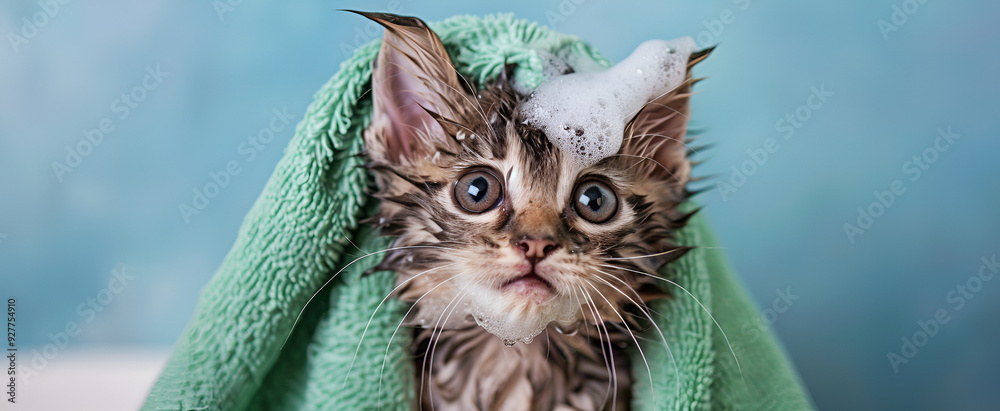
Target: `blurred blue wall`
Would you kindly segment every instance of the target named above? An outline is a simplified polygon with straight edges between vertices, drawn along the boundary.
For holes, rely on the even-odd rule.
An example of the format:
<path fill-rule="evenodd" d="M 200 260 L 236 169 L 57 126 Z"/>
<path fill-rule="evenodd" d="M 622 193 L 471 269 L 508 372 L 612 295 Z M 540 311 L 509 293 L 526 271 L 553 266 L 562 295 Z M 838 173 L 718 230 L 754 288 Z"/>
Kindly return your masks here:
<path fill-rule="evenodd" d="M 722 44 L 698 72 L 709 77 L 694 100 L 694 124 L 706 130 L 704 140 L 714 144 L 698 173 L 717 176 L 707 186 L 720 188 L 699 196 L 736 268 L 786 346 L 819 406 L 825 409 L 988 409 L 1000 404 L 997 313 L 1000 309 L 1000 281 L 974 280 L 984 258 L 1000 253 L 998 108 L 1000 57 L 996 52 L 1000 3 L 897 0 L 822 2 L 744 0 L 630 3 L 582 0 L 430 5 L 404 0 L 368 2 L 244 2 L 233 8 L 216 10 L 211 2 L 98 1 L 64 4 L 29 1 L 0 2 L 0 192 L 0 289 L 18 300 L 21 345 L 41 345 L 69 322 L 80 324 L 81 334 L 70 341 L 72 347 L 128 345 L 169 346 L 181 333 L 201 289 L 231 246 L 239 224 L 267 180 L 312 96 L 355 46 L 380 35 L 362 18 L 335 9 L 390 10 L 434 21 L 456 14 L 512 13 L 585 38 L 613 60 L 620 60 L 644 39 L 694 35 L 701 45 Z M 178 206 L 191 203 L 193 194 L 234 162 L 228 182 L 199 214 L 183 217 Z M 888 359 L 941 310 L 949 319 L 902 364 Z M 294 116 L 288 127 L 277 119 L 273 142 L 250 140 L 270 126 L 277 110 Z M 768 311 L 778 291 L 799 296 L 785 312 Z M 116 268 L 129 283 L 120 294 L 105 292 Z M 103 139 L 90 150 L 81 142 L 103 127 Z M 893 191 L 892 205 L 879 207 L 875 192 Z M 948 144 L 936 139 L 939 129 L 959 135 Z M 68 158 L 67 146 L 75 147 L 81 158 Z"/>

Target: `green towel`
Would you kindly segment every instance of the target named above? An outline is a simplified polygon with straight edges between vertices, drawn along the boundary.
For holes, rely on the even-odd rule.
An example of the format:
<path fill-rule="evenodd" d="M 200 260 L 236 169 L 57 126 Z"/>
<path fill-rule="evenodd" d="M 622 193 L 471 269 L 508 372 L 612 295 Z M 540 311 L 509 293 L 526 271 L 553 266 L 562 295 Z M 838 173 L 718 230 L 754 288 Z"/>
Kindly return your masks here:
<path fill-rule="evenodd" d="M 247 409 L 310 410 L 406 410 L 415 405 L 416 383 L 408 349 L 412 336 L 408 328 L 393 335 L 407 307 L 391 298 L 371 315 L 394 286 L 393 272 L 361 275 L 379 263 L 383 254 L 364 255 L 386 248 L 390 242 L 359 221 L 372 214 L 379 202 L 368 195 L 372 182 L 359 154 L 363 149 L 362 132 L 369 122 L 372 105 L 369 93 L 372 63 L 380 45 L 378 41 L 360 48 L 320 90 L 265 189 L 245 219 L 232 249 L 204 291 L 195 313 L 143 408 L 147 410 L 243 410 Z M 675 298 L 654 301 L 652 308 L 672 351 L 672 358 L 653 330 L 641 341 L 654 378 L 651 382 L 639 355 L 630 353 L 635 383 L 633 401 L 636 410 L 741 409 L 795 410 L 812 408 L 797 376 L 719 251 L 700 247 L 665 268 L 664 274 L 684 287 L 704 305 L 676 287 L 667 286 Z M 446 46 L 458 71 L 482 84 L 498 75 L 505 61 L 516 64 L 516 80 L 530 87 L 541 82 L 544 60 L 548 55 L 610 64 L 583 41 L 506 15 L 485 18 L 458 16 L 432 26 Z M 710 248 L 715 243 L 703 219 L 696 216 L 679 235 L 679 243 Z M 728 335 L 741 366 L 737 365 L 728 343 L 708 313 L 709 310 Z M 315 293 L 311 302 L 293 329 L 298 314 Z"/>

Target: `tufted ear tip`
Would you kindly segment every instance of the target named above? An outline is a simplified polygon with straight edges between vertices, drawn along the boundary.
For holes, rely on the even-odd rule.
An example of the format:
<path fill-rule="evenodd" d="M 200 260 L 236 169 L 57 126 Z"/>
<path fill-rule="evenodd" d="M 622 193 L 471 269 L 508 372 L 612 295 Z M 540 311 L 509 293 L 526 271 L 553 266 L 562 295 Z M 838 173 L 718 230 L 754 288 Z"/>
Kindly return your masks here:
<path fill-rule="evenodd" d="M 366 136 L 366 143 L 373 158 L 397 165 L 405 165 L 425 157 L 439 146 L 449 142 L 448 129 L 441 119 L 462 118 L 465 90 L 444 46 L 439 37 L 421 19 L 391 14 L 345 10 L 365 17 L 385 27 L 382 44 L 373 66 L 372 79 L 373 112 L 370 136 Z"/>
<path fill-rule="evenodd" d="M 718 44 L 713 46 L 700 50 L 694 52 L 690 55 L 688 63 L 689 68 L 699 63 L 708 57 L 718 46 Z"/>
<path fill-rule="evenodd" d="M 409 16 L 403 16 L 389 13 L 375 12 L 368 12 L 349 9 L 341 9 L 339 10 L 360 15 L 369 19 L 381 25 L 387 29 L 395 30 L 400 27 L 412 27 L 425 29 L 429 29 L 426 23 L 422 20 L 418 18 Z"/>

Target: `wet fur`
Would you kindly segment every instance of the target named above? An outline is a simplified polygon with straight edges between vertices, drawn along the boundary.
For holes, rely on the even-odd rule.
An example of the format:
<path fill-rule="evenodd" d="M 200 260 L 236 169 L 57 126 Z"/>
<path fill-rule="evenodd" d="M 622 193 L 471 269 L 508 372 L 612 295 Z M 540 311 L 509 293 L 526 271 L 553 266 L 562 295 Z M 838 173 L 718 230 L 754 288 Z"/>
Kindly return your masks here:
<path fill-rule="evenodd" d="M 517 107 L 526 98 L 509 87 L 506 70 L 493 84 L 473 84 L 458 75 L 435 34 L 419 19 L 391 15 L 363 13 L 387 28 L 373 78 L 374 115 L 365 137 L 370 168 L 375 176 L 382 209 L 369 221 L 396 241 L 379 268 L 397 272 L 401 288 L 397 298 L 416 305 L 405 321 L 416 328 L 414 351 L 421 406 L 425 408 L 464 410 L 629 409 L 631 378 L 645 378 L 645 370 L 630 370 L 623 348 L 635 344 L 631 334 L 648 327 L 650 315 L 644 303 L 656 298 L 669 298 L 654 278 L 663 265 L 683 255 L 687 248 L 672 243 L 673 234 L 691 216 L 676 209 L 688 196 L 691 163 L 684 143 L 691 78 L 676 90 L 649 103 L 628 124 L 620 153 L 583 168 L 549 142 L 542 131 L 524 124 Z M 530 344 L 517 343 L 513 347 L 481 328 L 466 311 L 470 290 L 485 294 L 498 289 L 514 275 L 509 268 L 524 259 L 513 244 L 522 238 L 550 238 L 561 247 L 544 260 L 548 280 L 560 301 L 571 301 L 581 309 L 569 323 L 552 323 Z M 451 195 L 455 183 L 468 169 L 493 169 L 504 186 L 504 199 L 496 210 L 473 215 L 461 209 Z M 569 204 L 575 184 L 590 177 L 609 183 L 618 193 L 619 209 L 614 218 L 603 224 L 588 223 L 575 213 Z M 498 298 L 503 309 L 527 319 L 547 315 L 543 304 Z M 705 55 L 692 56 L 689 67 Z"/>

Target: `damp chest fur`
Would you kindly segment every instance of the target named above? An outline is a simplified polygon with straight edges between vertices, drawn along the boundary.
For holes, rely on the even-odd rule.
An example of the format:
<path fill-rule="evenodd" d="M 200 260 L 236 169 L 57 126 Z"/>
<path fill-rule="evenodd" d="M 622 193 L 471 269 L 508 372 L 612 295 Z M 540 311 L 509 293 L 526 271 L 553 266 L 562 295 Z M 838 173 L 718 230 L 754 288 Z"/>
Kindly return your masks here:
<path fill-rule="evenodd" d="M 429 349 L 424 355 L 416 358 L 415 365 L 419 371 L 418 380 L 423 382 L 419 397 L 423 409 L 454 410 L 600 410 L 609 409 L 628 410 L 631 384 L 628 369 L 628 359 L 623 352 L 593 345 L 586 334 L 592 331 L 579 330 L 573 335 L 561 334 L 551 327 L 533 343 L 507 346 L 494 336 L 478 328 L 443 331 L 431 343 L 427 334 L 418 339 L 419 344 L 427 345 Z"/>

